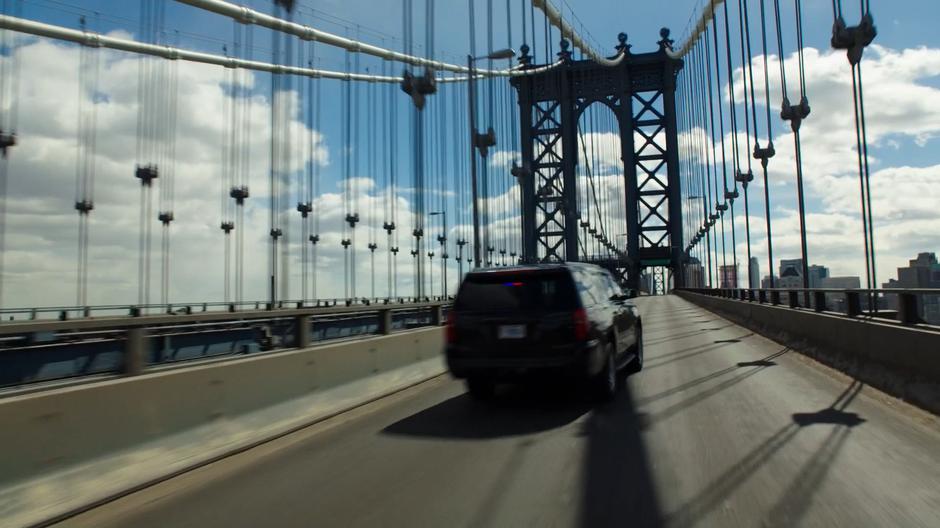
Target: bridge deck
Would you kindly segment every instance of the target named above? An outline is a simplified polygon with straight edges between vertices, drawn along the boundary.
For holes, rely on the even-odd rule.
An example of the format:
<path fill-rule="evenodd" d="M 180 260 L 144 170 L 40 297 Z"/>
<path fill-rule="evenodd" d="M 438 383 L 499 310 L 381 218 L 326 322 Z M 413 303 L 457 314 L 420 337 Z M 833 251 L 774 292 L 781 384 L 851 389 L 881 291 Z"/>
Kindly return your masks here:
<path fill-rule="evenodd" d="M 615 526 L 940 526 L 940 427 L 936 420 L 867 388 L 858 393 L 851 380 L 673 296 L 639 299 L 646 331 L 646 366 L 614 403 L 600 409 L 574 395 L 549 396 L 542 390 L 515 391 L 491 409 L 472 404 L 459 383 L 442 377 L 324 423 L 129 496 L 67 521 L 71 525 L 116 526 Z"/>

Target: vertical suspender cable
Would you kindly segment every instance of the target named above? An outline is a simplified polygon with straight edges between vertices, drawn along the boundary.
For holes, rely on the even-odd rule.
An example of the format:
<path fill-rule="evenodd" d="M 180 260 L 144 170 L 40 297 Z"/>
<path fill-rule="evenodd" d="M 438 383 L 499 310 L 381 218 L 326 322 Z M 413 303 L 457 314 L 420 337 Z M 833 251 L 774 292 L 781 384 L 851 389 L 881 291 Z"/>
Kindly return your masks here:
<path fill-rule="evenodd" d="M 853 102 L 860 195 L 860 203 L 865 254 L 866 282 L 868 289 L 878 288 L 875 261 L 875 250 L 873 234 L 873 219 L 871 209 L 870 178 L 867 138 L 867 130 L 865 116 L 861 60 L 865 49 L 876 37 L 877 33 L 867 0 L 860 0 L 860 21 L 857 26 L 847 27 L 842 15 L 841 0 L 833 0 L 833 12 L 834 22 L 831 43 L 834 48 L 846 50 L 852 73 Z M 873 295 L 869 294 L 868 307 L 877 311 L 877 302 Z"/>
<path fill-rule="evenodd" d="M 277 296 L 278 250 L 278 239 L 282 233 L 278 228 L 279 210 L 279 173 L 280 166 L 279 150 L 281 129 L 280 124 L 280 99 L 278 95 L 280 88 L 280 75 L 272 72 L 270 88 L 270 118 L 271 136 L 269 144 L 269 238 L 269 258 L 268 267 L 269 289 L 269 308 L 276 308 Z M 281 34 L 274 32 L 272 36 L 273 60 L 275 64 L 281 64 Z"/>
<path fill-rule="evenodd" d="M 391 208 L 394 197 L 391 190 L 391 167 L 395 153 L 390 150 L 390 114 L 392 110 L 392 102 L 390 98 L 391 91 L 389 86 L 382 86 L 381 90 L 382 106 L 385 110 L 381 114 L 380 124 L 382 132 L 383 165 L 382 169 L 383 175 L 383 228 L 387 234 L 386 258 L 387 270 L 385 299 L 392 299 L 392 284 L 393 280 L 392 267 L 392 234 L 390 222 L 391 218 Z M 381 72 L 384 77 L 388 74 L 388 62 L 383 60 L 381 66 Z M 383 48 L 385 43 L 383 39 Z"/>
<path fill-rule="evenodd" d="M 770 288 L 775 288 L 776 284 L 773 267 L 773 254 L 771 213 L 768 171 L 769 159 L 775 155 L 775 151 L 773 142 L 769 80 L 769 70 L 767 46 L 767 29 L 765 0 L 760 0 L 762 48 L 764 83 L 764 92 L 767 132 L 767 146 L 761 149 L 755 144 L 754 156 L 761 161 L 764 192 L 766 234 L 769 284 Z M 780 59 L 782 64 L 782 56 Z"/>
<path fill-rule="evenodd" d="M 77 306 L 87 306 L 88 263 L 90 214 L 94 207 L 93 200 L 94 180 L 96 165 L 96 125 L 97 105 L 94 97 L 98 89 L 99 67 L 99 52 L 86 46 L 81 46 L 80 51 L 78 100 L 78 138 L 76 162 L 76 185 L 75 208 L 79 215 L 77 263 L 78 267 L 76 296 Z M 81 25 L 85 30 L 85 20 L 82 16 Z"/>
<path fill-rule="evenodd" d="M 391 154 L 389 161 L 389 171 L 391 183 L 390 191 L 391 199 L 391 221 L 389 233 L 389 241 L 391 245 L 392 259 L 392 268 L 391 297 L 398 297 L 398 255 L 400 250 L 399 241 L 399 231 L 397 227 L 398 219 L 397 213 L 398 207 L 397 175 L 399 166 L 398 159 L 398 136 L 401 128 L 397 120 L 399 104 L 394 95 L 394 90 L 390 85 L 388 98 L 389 104 L 389 150 Z"/>
<path fill-rule="evenodd" d="M 359 165 L 362 149 L 358 148 L 361 144 L 360 137 L 361 126 L 360 99 L 361 83 L 355 83 L 350 94 L 352 98 L 351 103 L 352 112 L 351 121 L 352 130 L 347 133 L 352 133 L 353 141 L 348 147 L 353 151 L 352 165 L 348 182 L 349 186 L 348 193 L 349 212 L 346 219 L 349 224 L 350 256 L 350 294 L 347 298 L 357 298 L 357 262 L 356 227 L 360 219 L 358 208 L 360 167 Z M 360 68 L 360 54 L 357 53 L 354 58 L 353 70 L 358 72 Z M 360 30 L 357 25 L 356 34 L 358 39 Z M 354 84 L 346 81 L 347 85 Z"/>
<path fill-rule="evenodd" d="M 225 69 L 225 82 L 232 93 L 226 93 L 224 85 L 221 90 L 223 111 L 222 116 L 221 167 L 219 195 L 220 199 L 220 228 L 223 234 L 224 253 L 223 272 L 223 299 L 226 304 L 231 303 L 231 231 L 234 227 L 231 212 L 231 206 L 227 196 L 232 185 L 233 170 L 231 145 L 229 139 L 234 130 L 233 111 L 233 102 L 235 86 L 234 70 Z M 223 53 L 228 56 L 228 47 L 223 44 Z"/>
<path fill-rule="evenodd" d="M 730 118 L 730 126 L 732 149 L 732 191 L 728 190 L 726 185 L 725 195 L 726 201 L 730 204 L 732 249 L 732 267 L 733 288 L 737 288 L 740 284 L 739 277 L 739 267 L 737 258 L 736 231 L 734 208 L 734 202 L 738 196 L 737 185 L 737 175 L 739 171 L 739 155 L 737 131 L 737 117 L 733 75 L 732 49 L 730 35 L 730 26 L 731 22 L 728 12 L 727 1 L 723 5 L 725 36 L 725 49 L 727 62 Z M 727 177 L 727 167 L 724 173 Z M 719 79 L 719 89 L 721 84 Z"/>
<path fill-rule="evenodd" d="M 349 247 L 351 243 L 349 228 L 349 220 L 352 216 L 350 203 L 351 195 L 351 170 L 352 161 L 351 157 L 353 148 L 351 136 L 352 122 L 352 83 L 346 82 L 341 85 L 341 111 L 343 116 L 341 126 L 341 133 L 343 140 L 343 152 L 342 171 L 343 185 L 342 189 L 343 203 L 343 218 L 341 218 L 341 228 L 344 265 L 343 269 L 344 277 L 344 298 L 348 303 L 351 299 L 350 290 L 350 266 Z M 345 72 L 350 72 L 350 51 L 345 51 Z"/>
<path fill-rule="evenodd" d="M 139 104 L 137 128 L 137 153 L 138 163 L 135 170 L 135 176 L 141 181 L 139 233 L 138 278 L 138 305 L 149 305 L 150 288 L 152 187 L 153 181 L 159 177 L 160 166 L 167 154 L 165 136 L 167 124 L 164 120 L 166 110 L 158 108 L 158 88 L 165 83 L 166 74 L 164 64 L 157 59 L 150 57 L 139 60 L 138 87 Z M 165 6 L 163 0 L 141 0 L 141 36 L 147 43 L 156 44 L 163 25 Z"/>
<path fill-rule="evenodd" d="M 790 122 L 794 137 L 796 165 L 796 172 L 802 265 L 802 282 L 803 288 L 809 288 L 808 263 L 805 221 L 805 210 L 802 173 L 802 156 L 800 134 L 800 124 L 809 114 L 809 107 L 805 94 L 805 81 L 803 77 L 803 53 L 801 48 L 798 52 L 800 79 L 801 100 L 798 106 L 791 105 L 787 93 L 786 70 L 784 61 L 782 20 L 780 12 L 779 0 L 774 0 L 777 41 L 781 75 L 782 102 L 781 115 L 782 119 Z M 802 47 L 802 19 L 799 7 L 799 0 L 795 0 L 797 29 L 797 47 Z"/>
<path fill-rule="evenodd" d="M 376 242 L 376 204 L 378 200 L 378 194 L 374 191 L 372 196 L 366 195 L 369 205 L 368 235 L 369 239 L 367 247 L 370 252 L 371 278 L 371 299 L 376 299 L 375 280 L 375 251 L 378 246 Z M 369 175 L 373 180 L 373 189 L 377 189 L 377 174 L 376 155 L 377 145 L 376 138 L 377 126 L 369 126 L 367 133 L 368 140 L 367 149 Z M 367 122 L 371 122 L 378 112 L 376 101 L 376 86 L 370 82 L 367 86 L 367 105 L 366 116 Z"/>
<path fill-rule="evenodd" d="M 305 305 L 309 298 L 309 270 L 310 264 L 309 251 L 307 245 L 310 238 L 310 221 L 309 216 L 313 209 L 312 185 L 313 181 L 313 166 L 316 162 L 316 151 L 314 139 L 313 117 L 313 77 L 308 77 L 300 86 L 302 111 L 306 109 L 306 118 L 304 122 L 304 166 L 297 174 L 299 199 L 297 209 L 301 216 L 301 231 L 299 241 L 299 245 L 301 249 L 301 294 L 300 299 Z M 307 66 L 313 69 L 313 43 L 311 43 L 307 59 Z M 303 63 L 303 49 L 301 45 L 298 60 Z"/>
<path fill-rule="evenodd" d="M 297 190 L 298 199 L 296 209 L 300 215 L 300 233 L 299 240 L 301 267 L 301 286 L 299 299 L 301 303 L 306 303 L 308 292 L 308 271 L 309 266 L 307 242 L 308 232 L 308 220 L 309 214 L 307 202 L 308 188 L 308 182 L 310 178 L 310 165 L 312 161 L 313 149 L 311 134 L 309 130 L 311 101 L 309 87 L 312 82 L 312 78 L 307 78 L 306 81 L 301 81 L 298 88 L 299 96 L 299 107 L 298 112 L 300 116 L 306 115 L 307 119 L 301 118 L 303 124 L 302 149 L 302 156 L 303 164 L 296 174 Z M 298 48 L 298 64 L 304 64 L 304 48 L 302 44 Z M 312 68 L 312 63 L 308 61 L 307 65 Z"/>
<path fill-rule="evenodd" d="M 704 157 L 703 194 L 705 201 L 705 210 L 707 215 L 708 227 L 706 234 L 706 244 L 708 251 L 707 259 L 709 284 L 713 288 L 718 285 L 718 274 L 712 274 L 713 269 L 717 272 L 717 242 L 714 226 L 718 202 L 717 197 L 713 202 L 712 195 L 712 188 L 715 146 L 713 121 L 710 104 L 709 111 L 705 112 L 705 106 L 710 100 L 707 96 L 710 85 L 706 74 L 709 62 L 708 29 L 706 26 L 704 36 L 698 46 L 698 76 L 699 80 L 698 97 L 698 105 L 702 109 L 701 118 L 704 133 L 703 142 Z M 715 268 L 711 267 L 714 260 Z"/>
<path fill-rule="evenodd" d="M 292 169 L 292 154 L 291 125 L 293 118 L 290 97 L 294 90 L 294 75 L 282 75 L 280 86 L 282 100 L 279 113 L 281 133 L 280 138 L 280 169 L 276 175 L 285 188 L 282 192 L 279 187 L 278 206 L 278 226 L 280 233 L 278 241 L 280 252 L 280 299 L 282 303 L 290 298 L 290 224 L 289 219 L 291 188 L 291 180 L 289 176 Z M 284 39 L 284 64 L 294 67 L 293 48 L 293 39 L 285 34 Z M 292 0 L 278 0 L 283 4 L 287 20 L 291 23 L 293 18 Z"/>
<path fill-rule="evenodd" d="M 249 141 L 251 130 L 251 102 L 247 88 L 252 74 L 245 70 L 235 69 L 233 73 L 231 132 L 229 138 L 230 165 L 232 173 L 230 186 L 228 192 L 234 203 L 235 213 L 231 226 L 235 231 L 234 300 L 237 305 L 244 301 L 244 259 L 245 219 L 245 201 L 249 196 L 250 154 Z M 233 21 L 233 42 L 234 54 L 237 58 L 251 59 L 252 33 L 251 26 L 245 26 Z"/>
<path fill-rule="evenodd" d="M 312 246 L 312 274 L 311 295 L 314 302 L 319 306 L 318 281 L 318 244 L 320 240 L 320 223 L 322 198 L 320 192 L 321 162 L 319 158 L 319 147 L 317 159 L 313 165 L 312 172 L 311 205 L 317 204 L 317 208 L 313 213 L 313 233 L 308 236 Z M 318 143 L 322 140 L 321 124 L 322 120 L 321 104 L 323 87 L 320 79 L 316 78 L 313 83 L 314 97 L 313 120 L 313 126 L 317 133 Z M 319 62 L 315 55 L 315 48 L 311 42 L 311 55 Z"/>
<path fill-rule="evenodd" d="M 751 242 L 748 186 L 753 179 L 753 173 L 750 154 L 751 150 L 751 120 L 753 116 L 755 144 L 756 144 L 756 107 L 754 99 L 752 59 L 747 4 L 745 0 L 739 0 L 739 32 L 741 47 L 744 112 L 746 135 L 746 148 L 743 152 L 747 165 L 747 172 L 739 171 L 736 175 L 736 179 L 741 182 L 744 192 L 747 260 L 746 268 L 748 288 L 760 288 L 758 275 L 757 285 L 751 282 Z"/>
<path fill-rule="evenodd" d="M 703 46 L 705 50 L 705 60 L 702 66 L 706 73 L 707 95 L 707 101 L 711 134 L 711 172 L 713 176 L 711 181 L 714 192 L 714 206 L 715 214 L 712 218 L 713 222 L 723 217 L 722 202 L 723 196 L 719 190 L 719 178 L 716 131 L 714 116 L 714 85 L 712 75 L 712 70 L 711 50 L 707 43 L 709 30 L 706 26 L 704 33 L 705 40 Z M 719 233 L 715 229 L 713 242 L 715 267 L 715 278 L 721 288 L 722 286 L 720 262 L 724 265 L 724 249 L 722 253 L 722 260 L 718 259 L 718 245 Z M 712 28 L 712 38 L 716 43 L 716 28 Z M 722 228 L 721 241 L 724 248 L 724 233 Z M 717 134 L 723 134 L 720 129 Z"/>
<path fill-rule="evenodd" d="M 721 157 L 723 192 L 721 199 L 721 204 L 717 206 L 719 211 L 721 226 L 722 252 L 722 268 L 719 274 L 719 279 L 722 284 L 728 284 L 726 278 L 728 274 L 725 238 L 726 234 L 724 222 L 724 213 L 727 209 L 728 195 L 726 154 L 724 137 L 725 133 L 723 117 L 723 110 L 720 98 L 721 82 L 721 76 L 720 59 L 718 43 L 718 26 L 717 19 L 713 19 L 713 24 L 714 30 L 712 34 L 714 47 L 715 84 L 716 88 L 719 93 L 718 107 L 719 123 L 719 128 L 718 132 L 720 140 L 721 150 Z M 714 98 L 711 99 L 710 106 L 715 106 Z M 717 167 L 716 169 L 716 188 L 717 186 Z M 710 98 L 712 87 L 710 83 Z M 735 287 L 733 285 L 721 287 Z"/>
<path fill-rule="evenodd" d="M 164 175 L 160 182 L 160 209 L 157 219 L 161 222 L 162 228 L 161 304 L 167 305 L 169 300 L 170 266 L 171 259 L 170 242 L 170 226 L 174 218 L 173 206 L 174 202 L 174 190 L 176 159 L 176 135 L 178 100 L 178 61 L 171 61 L 167 66 L 169 71 L 165 79 L 168 107 L 163 114 L 165 120 L 163 140 L 164 146 Z"/>

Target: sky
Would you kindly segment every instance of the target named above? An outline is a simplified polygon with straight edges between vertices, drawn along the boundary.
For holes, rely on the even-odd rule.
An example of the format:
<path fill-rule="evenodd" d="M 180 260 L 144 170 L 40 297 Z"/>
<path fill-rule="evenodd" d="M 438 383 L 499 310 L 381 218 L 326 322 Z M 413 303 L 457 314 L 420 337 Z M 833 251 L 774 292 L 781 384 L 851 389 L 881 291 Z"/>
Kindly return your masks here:
<path fill-rule="evenodd" d="M 94 211 L 90 214 L 88 304 L 134 303 L 138 298 L 138 219 L 140 188 L 133 175 L 140 98 L 137 88 L 140 60 L 129 54 L 99 50 L 100 72 L 96 86 L 79 90 L 79 47 L 43 39 L 18 40 L 21 69 L 17 99 L 20 143 L 10 156 L 2 307 L 75 305 L 78 218 L 74 208 L 79 113 L 95 105 L 96 126 Z M 355 88 L 360 105 L 359 122 L 345 139 L 343 82 L 321 81 L 322 101 L 316 120 L 308 119 L 304 83 L 293 81 L 278 96 L 290 136 L 290 178 L 311 166 L 322 178 L 313 200 L 316 222 L 308 227 L 320 233 L 316 296 L 341 297 L 351 293 L 344 281 L 343 216 L 351 208 L 364 216 L 355 231 L 357 295 L 371 295 L 371 263 L 365 244 L 375 240 L 376 294 L 412 294 L 409 214 L 417 207 L 413 190 L 409 100 L 399 91 L 371 84 Z M 919 251 L 940 251 L 940 148 L 940 38 L 929 24 L 940 17 L 940 4 L 930 0 L 894 2 L 871 2 L 879 35 L 864 59 L 879 283 L 887 280 Z M 220 186 L 228 127 L 224 117 L 233 95 L 231 72 L 216 67 L 183 63 L 175 66 L 179 85 L 171 243 L 168 300 L 174 303 L 224 299 L 224 238 L 221 232 Z M 804 0 L 804 27 L 811 115 L 803 129 L 810 263 L 830 266 L 833 275 L 864 275 L 848 62 L 843 53 L 828 49 L 832 18 L 830 0 Z M 563 16 L 602 51 L 612 54 L 618 32 L 626 32 L 635 52 L 654 51 L 661 27 L 671 27 L 673 39 L 681 42 L 704 0 L 659 2 L 555 0 Z M 428 106 L 430 191 L 424 211 L 446 208 L 450 243 L 467 234 L 469 211 L 466 187 L 465 135 L 451 130 L 466 126 L 464 87 L 441 87 Z M 268 182 L 271 100 L 269 75 L 242 78 L 252 125 L 237 147 L 250 149 L 251 198 L 246 209 L 244 299 L 267 298 Z M 377 45 L 402 49 L 402 1 L 302 0 L 295 20 Z M 82 14 L 92 30 L 130 38 L 140 38 L 140 3 L 93 0 L 23 0 L 24 18 L 75 28 Z M 511 91 L 503 84 L 494 87 L 495 111 L 481 109 L 482 120 L 496 122 L 502 156 L 491 156 L 491 223 L 501 244 L 511 251 L 518 224 L 509 205 L 519 198 L 507 174 L 509 161 L 519 151 L 510 141 Z M 799 257 L 791 140 L 783 123 L 776 120 L 773 133 L 778 154 L 770 166 L 775 259 Z M 215 53 L 233 49 L 233 23 L 220 16 L 167 0 L 163 41 L 190 49 Z M 469 47 L 468 2 L 436 2 L 434 56 L 456 63 L 464 63 Z M 597 174 L 603 202 L 617 197 L 618 157 L 603 129 L 586 135 L 585 143 L 602 145 Z M 390 217 L 385 200 L 390 171 L 398 175 L 397 211 L 398 227 L 395 288 L 388 282 L 388 246 L 382 223 Z M 301 219 L 293 211 L 284 220 L 290 243 L 287 298 L 301 298 Z M 505 2 L 495 1 L 494 48 L 521 44 L 521 1 L 512 0 L 513 36 L 506 34 Z M 764 262 L 762 187 L 758 181 L 751 188 L 752 251 Z M 160 300 L 160 228 L 154 224 L 149 301 Z M 270 33 L 255 29 L 251 58 L 271 61 L 273 47 Z M 424 2 L 415 0 L 414 53 L 425 54 Z M 476 1 L 476 56 L 486 51 L 486 2 Z M 347 69 L 345 53 L 319 48 L 316 63 L 323 69 Z M 359 71 L 400 73 L 402 68 L 365 57 L 358 62 Z M 387 146 L 388 100 L 397 112 L 395 151 Z M 793 33 L 789 32 L 784 59 L 789 73 L 795 70 Z M 442 292 L 439 254 L 430 277 L 434 294 Z M 537 63 L 546 60 L 544 37 L 537 31 L 534 52 Z M 300 197 L 296 184 L 282 200 L 283 209 L 292 209 Z M 745 256 L 744 218 L 738 211 L 738 253 Z M 444 217 L 427 218 L 430 235 L 442 232 Z M 454 292 L 458 264 L 448 261 L 448 289 Z M 257 10 L 272 12 L 269 0 L 246 2 Z M 856 23 L 858 16 L 845 1 L 848 23 Z M 154 208 L 159 208 L 163 189 L 154 188 Z M 788 21 L 792 19 L 792 2 L 782 2 Z M 305 297 L 313 296 L 311 271 Z"/>

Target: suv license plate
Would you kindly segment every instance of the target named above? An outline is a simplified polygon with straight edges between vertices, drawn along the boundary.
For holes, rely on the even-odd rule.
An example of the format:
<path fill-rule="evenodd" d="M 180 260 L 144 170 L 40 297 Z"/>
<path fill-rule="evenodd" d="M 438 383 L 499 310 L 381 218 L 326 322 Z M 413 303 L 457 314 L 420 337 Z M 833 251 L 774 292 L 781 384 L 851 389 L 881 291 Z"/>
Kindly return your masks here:
<path fill-rule="evenodd" d="M 521 339 L 526 337 L 526 329 L 525 325 L 501 325 L 498 329 L 498 339 Z"/>

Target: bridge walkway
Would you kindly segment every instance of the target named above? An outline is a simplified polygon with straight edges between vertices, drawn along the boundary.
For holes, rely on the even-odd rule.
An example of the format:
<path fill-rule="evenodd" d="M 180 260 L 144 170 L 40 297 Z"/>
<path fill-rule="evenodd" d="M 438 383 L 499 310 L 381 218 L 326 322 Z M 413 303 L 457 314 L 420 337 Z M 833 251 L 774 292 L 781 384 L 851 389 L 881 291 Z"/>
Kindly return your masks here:
<path fill-rule="evenodd" d="M 940 526 L 940 425 L 937 418 L 903 404 L 676 297 L 638 298 L 645 325 L 646 365 L 615 402 L 599 408 L 577 394 L 538 387 L 511 391 L 490 407 L 470 401 L 461 384 L 443 376 L 286 437 L 109 503 L 63 523 L 69 526 L 181 527 L 186 526 L 591 526 L 853 526 Z"/>

